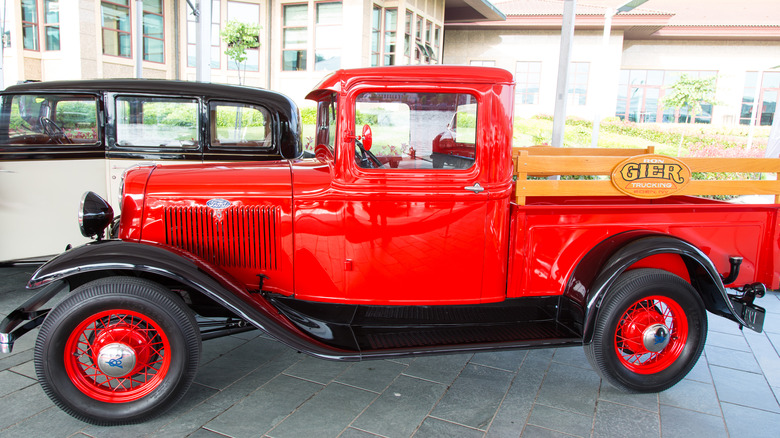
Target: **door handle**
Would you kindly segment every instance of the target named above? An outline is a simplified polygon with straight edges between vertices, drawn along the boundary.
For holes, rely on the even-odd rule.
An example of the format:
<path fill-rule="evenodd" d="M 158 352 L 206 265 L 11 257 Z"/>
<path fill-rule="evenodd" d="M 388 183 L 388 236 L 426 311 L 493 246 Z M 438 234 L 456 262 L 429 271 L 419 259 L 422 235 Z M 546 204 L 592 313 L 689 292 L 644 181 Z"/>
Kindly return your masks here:
<path fill-rule="evenodd" d="M 478 182 L 471 186 L 464 187 L 465 190 L 467 190 L 471 191 L 476 194 L 483 192 L 485 190 Z"/>

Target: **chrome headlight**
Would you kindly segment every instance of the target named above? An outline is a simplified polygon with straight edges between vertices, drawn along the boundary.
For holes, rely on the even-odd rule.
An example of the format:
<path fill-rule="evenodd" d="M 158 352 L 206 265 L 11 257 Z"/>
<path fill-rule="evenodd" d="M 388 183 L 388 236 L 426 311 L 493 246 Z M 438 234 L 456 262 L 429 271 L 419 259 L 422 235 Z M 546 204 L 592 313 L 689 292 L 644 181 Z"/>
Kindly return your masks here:
<path fill-rule="evenodd" d="M 109 203 L 95 193 L 90 191 L 85 193 L 82 197 L 79 209 L 78 220 L 81 233 L 86 237 L 93 237 L 97 235 L 98 240 L 102 239 L 103 235 L 103 230 L 113 221 L 114 213 Z"/>

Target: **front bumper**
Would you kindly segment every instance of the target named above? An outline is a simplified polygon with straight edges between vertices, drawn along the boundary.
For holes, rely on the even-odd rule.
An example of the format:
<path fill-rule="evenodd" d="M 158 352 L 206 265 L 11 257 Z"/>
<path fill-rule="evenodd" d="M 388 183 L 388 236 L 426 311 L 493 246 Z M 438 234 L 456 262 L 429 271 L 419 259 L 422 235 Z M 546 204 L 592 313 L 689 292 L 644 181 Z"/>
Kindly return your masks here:
<path fill-rule="evenodd" d="M 0 353 L 11 353 L 15 341 L 26 333 L 42 324 L 45 317 L 48 313 L 50 309 L 39 309 L 56 295 L 64 290 L 68 289 L 68 284 L 61 280 L 52 282 L 42 289 L 23 304 L 9 314 L 0 324 Z"/>

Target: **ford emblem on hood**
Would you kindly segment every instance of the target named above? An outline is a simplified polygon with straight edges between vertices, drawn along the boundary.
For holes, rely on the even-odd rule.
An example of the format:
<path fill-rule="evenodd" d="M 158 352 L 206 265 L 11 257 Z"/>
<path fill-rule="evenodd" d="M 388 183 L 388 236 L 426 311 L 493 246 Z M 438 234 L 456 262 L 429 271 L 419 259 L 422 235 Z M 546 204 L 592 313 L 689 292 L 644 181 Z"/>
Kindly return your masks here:
<path fill-rule="evenodd" d="M 208 201 L 207 200 L 206 206 L 210 208 L 219 210 L 221 209 L 225 209 L 229 207 L 230 207 L 231 203 L 230 201 L 224 199 L 216 198 L 217 199 L 212 199 Z"/>

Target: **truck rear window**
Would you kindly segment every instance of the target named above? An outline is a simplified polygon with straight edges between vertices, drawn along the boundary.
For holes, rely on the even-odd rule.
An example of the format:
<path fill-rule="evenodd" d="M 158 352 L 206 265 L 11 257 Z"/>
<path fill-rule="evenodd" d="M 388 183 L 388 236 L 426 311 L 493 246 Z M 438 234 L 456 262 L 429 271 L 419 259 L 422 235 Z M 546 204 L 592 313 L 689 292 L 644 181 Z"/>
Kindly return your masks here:
<path fill-rule="evenodd" d="M 452 93 L 384 92 L 367 92 L 359 95 L 356 100 L 355 129 L 360 134 L 362 126 L 369 125 L 372 131 L 372 144 L 370 152 L 374 154 L 384 169 L 467 169 L 473 166 L 476 155 L 477 99 L 472 95 Z M 365 161 L 357 164 L 362 167 L 368 167 Z"/>

